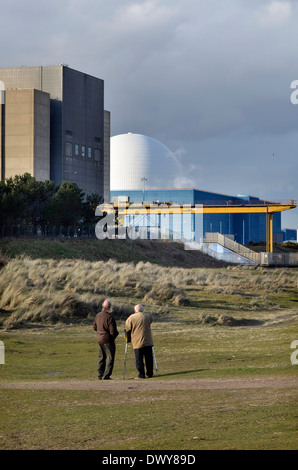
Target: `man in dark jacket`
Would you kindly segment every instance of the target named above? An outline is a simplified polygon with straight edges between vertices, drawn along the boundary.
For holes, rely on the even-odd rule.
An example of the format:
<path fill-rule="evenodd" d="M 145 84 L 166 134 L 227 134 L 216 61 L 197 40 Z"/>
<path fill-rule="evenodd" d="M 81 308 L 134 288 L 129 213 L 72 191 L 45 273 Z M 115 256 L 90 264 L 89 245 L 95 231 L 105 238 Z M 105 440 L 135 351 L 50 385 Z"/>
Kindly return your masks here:
<path fill-rule="evenodd" d="M 113 370 L 116 350 L 115 340 L 119 333 L 117 329 L 116 321 L 112 315 L 112 304 L 110 300 L 106 299 L 102 305 L 102 311 L 97 314 L 93 324 L 93 328 L 97 333 L 97 339 L 99 346 L 98 371 L 98 379 L 109 380 Z"/>

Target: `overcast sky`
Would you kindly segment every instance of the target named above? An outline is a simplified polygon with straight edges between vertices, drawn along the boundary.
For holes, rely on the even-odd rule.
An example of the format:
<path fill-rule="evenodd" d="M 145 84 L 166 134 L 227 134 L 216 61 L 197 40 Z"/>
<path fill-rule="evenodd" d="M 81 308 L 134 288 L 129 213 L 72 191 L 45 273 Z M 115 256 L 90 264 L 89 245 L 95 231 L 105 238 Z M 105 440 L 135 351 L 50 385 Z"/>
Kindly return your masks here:
<path fill-rule="evenodd" d="M 140 133 L 157 139 L 172 150 L 182 163 L 184 171 L 181 186 L 234 195 L 243 194 L 278 200 L 298 199 L 298 105 L 291 103 L 291 83 L 298 78 L 298 0 L 62 0 L 0 0 L 0 38 L 1 44 L 0 67 L 67 64 L 73 68 L 96 76 L 105 80 L 105 108 L 111 112 L 111 135 L 130 132 Z M 298 228 L 298 209 L 282 213 L 282 228 Z"/>

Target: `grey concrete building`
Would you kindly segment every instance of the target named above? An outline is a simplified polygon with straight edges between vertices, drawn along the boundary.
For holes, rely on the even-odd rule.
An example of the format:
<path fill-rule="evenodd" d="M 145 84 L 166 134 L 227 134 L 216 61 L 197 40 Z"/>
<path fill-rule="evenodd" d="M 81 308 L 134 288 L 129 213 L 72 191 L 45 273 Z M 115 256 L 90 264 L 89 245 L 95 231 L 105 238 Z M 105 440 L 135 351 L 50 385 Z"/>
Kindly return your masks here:
<path fill-rule="evenodd" d="M 1 131 L 0 138 L 3 143 L 0 150 L 1 158 L 1 178 L 3 179 L 28 172 L 38 180 L 46 180 L 50 178 L 50 94 L 34 89 L 23 90 L 7 90 L 5 93 L 5 112 L 1 113 Z"/>
<path fill-rule="evenodd" d="M 110 113 L 104 110 L 104 81 L 100 79 L 72 69 L 65 65 L 51 66 L 5 68 L 0 69 L 0 80 L 5 90 L 5 104 L 1 106 L 1 179 L 28 171 L 38 179 L 51 179 L 58 185 L 63 181 L 73 181 L 84 190 L 85 194 L 98 193 L 109 201 L 109 167 Z M 31 116 L 33 127 L 24 129 L 21 123 L 29 121 L 29 110 L 20 103 L 32 93 L 31 108 L 35 110 Z M 31 163 L 24 148 L 29 146 L 29 135 L 36 144 L 31 151 Z M 9 115 L 12 113 L 11 100 L 14 101 L 14 117 Z M 28 138 L 21 138 L 23 131 Z"/>

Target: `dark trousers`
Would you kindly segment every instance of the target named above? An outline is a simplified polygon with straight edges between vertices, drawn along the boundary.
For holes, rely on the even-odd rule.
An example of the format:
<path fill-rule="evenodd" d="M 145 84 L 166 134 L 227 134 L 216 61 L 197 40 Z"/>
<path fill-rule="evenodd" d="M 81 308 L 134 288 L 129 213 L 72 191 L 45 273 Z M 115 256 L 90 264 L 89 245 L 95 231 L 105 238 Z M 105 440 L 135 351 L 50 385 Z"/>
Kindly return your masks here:
<path fill-rule="evenodd" d="M 136 367 L 139 373 L 138 377 L 141 378 L 145 378 L 145 372 L 144 361 L 145 359 L 146 372 L 148 377 L 152 377 L 153 375 L 153 359 L 152 348 L 151 346 L 147 346 L 139 349 L 134 350 L 136 362 Z"/>
<path fill-rule="evenodd" d="M 98 368 L 98 378 L 101 379 L 109 379 L 112 373 L 114 365 L 114 363 L 116 348 L 115 343 L 109 343 L 107 344 L 99 345 Z"/>

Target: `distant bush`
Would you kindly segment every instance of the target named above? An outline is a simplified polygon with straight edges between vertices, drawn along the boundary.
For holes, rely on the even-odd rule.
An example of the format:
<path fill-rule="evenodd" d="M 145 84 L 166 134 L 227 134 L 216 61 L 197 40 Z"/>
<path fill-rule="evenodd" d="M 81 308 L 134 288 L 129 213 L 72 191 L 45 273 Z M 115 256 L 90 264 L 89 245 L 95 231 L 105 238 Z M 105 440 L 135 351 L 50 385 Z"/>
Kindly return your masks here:
<path fill-rule="evenodd" d="M 76 183 L 68 181 L 61 182 L 61 185 L 56 185 L 51 181 L 38 181 L 28 173 L 8 178 L 4 181 L 0 181 L 0 226 L 7 226 L 25 225 L 34 226 L 62 226 L 67 227 L 81 223 L 90 224 L 98 220 L 95 216 L 95 209 L 103 200 L 101 196 L 97 194 L 85 195 L 83 191 Z"/>
<path fill-rule="evenodd" d="M 289 241 L 284 243 L 280 246 L 290 249 L 292 251 L 297 251 L 298 249 L 298 244 L 297 242 L 293 242 Z"/>
<path fill-rule="evenodd" d="M 8 258 L 2 254 L 1 249 L 0 251 L 0 271 L 8 262 Z"/>
<path fill-rule="evenodd" d="M 190 303 L 188 298 L 185 293 L 182 289 L 178 288 L 168 281 L 163 283 L 156 283 L 148 293 L 144 297 L 145 302 L 157 305 L 162 305 L 162 302 L 166 302 L 168 301 L 178 306 L 183 305 L 189 305 Z"/>

